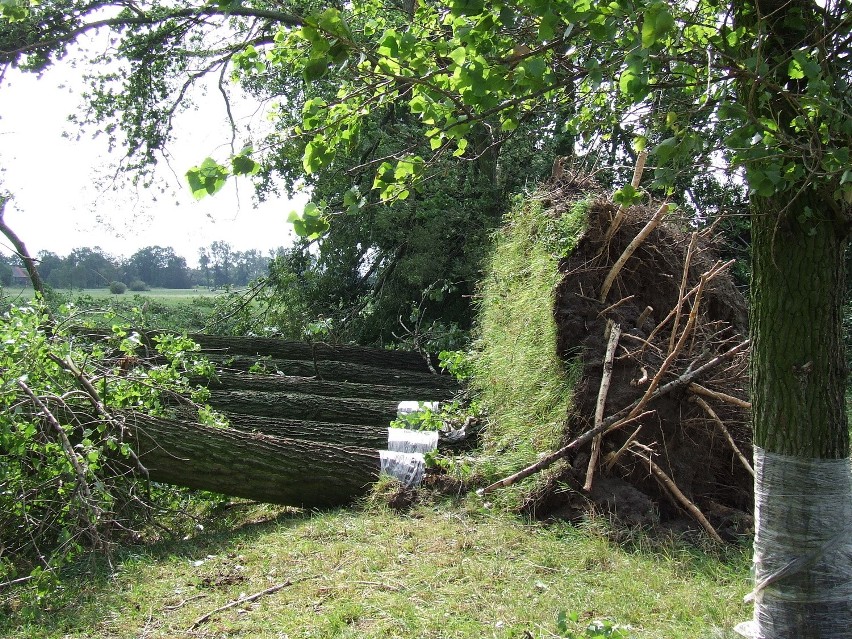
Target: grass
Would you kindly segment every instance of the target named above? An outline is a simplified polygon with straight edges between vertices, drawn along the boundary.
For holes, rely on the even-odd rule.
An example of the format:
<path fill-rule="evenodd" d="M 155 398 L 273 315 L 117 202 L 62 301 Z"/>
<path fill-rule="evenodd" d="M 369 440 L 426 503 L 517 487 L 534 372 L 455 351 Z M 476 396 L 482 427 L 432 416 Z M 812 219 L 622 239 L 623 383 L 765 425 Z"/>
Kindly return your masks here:
<path fill-rule="evenodd" d="M 531 523 L 484 508 L 474 495 L 460 501 L 421 504 L 406 515 L 381 507 L 304 514 L 266 506 L 244 506 L 218 515 L 218 524 L 188 540 L 123 550 L 111 570 L 100 561 L 65 577 L 60 590 L 44 599 L 35 611 L 21 606 L 20 591 L 0 594 L 0 635 L 10 639 L 218 637 L 287 638 L 329 637 L 404 638 L 556 638 L 558 612 L 579 612 L 578 632 L 592 619 L 605 617 L 632 626 L 631 636 L 645 638 L 734 637 L 729 629 L 750 615 L 741 599 L 749 587 L 748 563 L 743 553 L 731 550 L 727 557 L 682 546 L 643 543 L 641 535 L 629 549 L 612 544 L 600 530 Z M 190 631 L 197 618 L 241 597 L 288 581 L 292 584 L 255 600 L 217 613 Z"/>
<path fill-rule="evenodd" d="M 123 294 L 112 294 L 107 287 L 99 288 L 75 289 L 71 290 L 65 289 L 55 289 L 56 294 L 72 299 L 81 296 L 87 296 L 95 299 L 114 300 L 132 300 L 136 295 L 166 303 L 185 303 L 201 298 L 214 298 L 225 293 L 224 289 L 212 290 L 202 286 L 190 289 L 178 289 L 152 288 L 147 291 L 136 292 L 128 290 Z M 2 290 L 10 298 L 22 300 L 30 300 L 33 296 L 33 289 L 29 287 L 7 287 Z"/>
<path fill-rule="evenodd" d="M 496 240 L 496 246 L 480 290 L 480 308 L 473 384 L 489 417 L 484 446 L 487 458 L 481 469 L 488 477 L 501 478 L 536 461 L 539 452 L 558 449 L 563 433 L 563 425 L 572 404 L 573 389 L 579 375 L 579 366 L 566 365 L 555 353 L 556 329 L 552 314 L 554 289 L 561 277 L 557 264 L 560 255 L 569 250 L 582 231 L 585 212 L 580 206 L 558 218 L 545 212 L 534 197 L 518 203 L 506 219 Z M 529 490 L 531 482 L 542 481 L 542 476 L 536 476 L 508 493 L 516 499 Z"/>

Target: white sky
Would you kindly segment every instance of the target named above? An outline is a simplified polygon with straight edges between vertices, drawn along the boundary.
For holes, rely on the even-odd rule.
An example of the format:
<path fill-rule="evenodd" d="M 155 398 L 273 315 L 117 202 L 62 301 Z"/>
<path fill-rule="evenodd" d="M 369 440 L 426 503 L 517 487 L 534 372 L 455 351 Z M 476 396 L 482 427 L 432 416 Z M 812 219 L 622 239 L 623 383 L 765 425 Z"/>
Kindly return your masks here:
<path fill-rule="evenodd" d="M 121 150 L 109 155 L 105 137 L 91 139 L 91 134 L 78 141 L 62 137 L 63 132 L 73 132 L 66 118 L 80 106 L 81 72 L 62 62 L 41 77 L 9 71 L 0 89 L 0 185 L 15 196 L 7 206 L 5 219 L 34 255 L 44 249 L 66 256 L 74 247 L 99 246 L 112 255 L 129 256 L 137 250 L 150 245 L 171 246 L 195 266 L 199 247 L 224 239 L 237 250 L 259 249 L 263 251 L 292 243 L 292 226 L 285 221 L 291 210 L 302 207 L 308 196 L 294 203 L 284 199 L 256 205 L 251 184 L 246 178 L 232 179 L 218 194 L 195 201 L 183 177 L 186 171 L 209 155 L 223 163 L 230 154 L 230 136 L 220 93 L 216 91 L 194 96 L 202 108 L 182 114 L 176 119 L 178 134 L 171 151 L 171 169 L 163 165 L 158 171 L 165 191 L 137 189 L 122 175 L 115 191 L 97 187 L 94 181 L 111 176 Z M 236 115 L 240 125 L 262 126 L 262 115 Z M 10 252 L 5 239 L 0 235 L 0 251 Z"/>

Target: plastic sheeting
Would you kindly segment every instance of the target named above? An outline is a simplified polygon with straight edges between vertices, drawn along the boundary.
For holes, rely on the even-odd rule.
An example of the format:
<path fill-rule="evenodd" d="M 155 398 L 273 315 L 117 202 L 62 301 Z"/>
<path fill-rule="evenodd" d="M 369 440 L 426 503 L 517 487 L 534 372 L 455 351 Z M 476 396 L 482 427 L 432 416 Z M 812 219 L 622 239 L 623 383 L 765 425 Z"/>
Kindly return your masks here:
<path fill-rule="evenodd" d="M 389 428 L 388 445 L 388 449 L 392 451 L 414 453 L 429 453 L 437 448 L 439 435 L 437 431 L 417 431 L 408 429 L 394 428 Z"/>
<path fill-rule="evenodd" d="M 737 626 L 735 630 L 742 636 L 758 639 L 789 637 L 792 629 L 806 624 L 811 636 L 838 639 L 852 639 L 852 573 L 852 467 L 848 459 L 810 459 L 774 454 L 755 448 L 755 498 L 756 532 L 754 551 L 755 589 L 746 599 L 754 601 L 754 619 Z"/>
<path fill-rule="evenodd" d="M 411 453 L 395 451 L 379 451 L 381 464 L 380 469 L 381 473 L 387 474 L 401 482 L 405 487 L 414 487 L 420 484 L 424 475 L 425 467 L 425 461 L 423 455 L 419 453 Z"/>

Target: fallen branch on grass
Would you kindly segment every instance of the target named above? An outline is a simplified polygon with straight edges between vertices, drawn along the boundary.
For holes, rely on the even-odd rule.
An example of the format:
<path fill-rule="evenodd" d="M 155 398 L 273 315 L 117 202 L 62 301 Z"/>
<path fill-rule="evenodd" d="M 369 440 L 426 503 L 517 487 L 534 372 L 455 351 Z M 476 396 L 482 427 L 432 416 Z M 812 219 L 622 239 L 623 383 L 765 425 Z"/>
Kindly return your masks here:
<path fill-rule="evenodd" d="M 300 582 L 318 578 L 317 575 L 294 580 L 290 580 L 280 583 L 256 593 L 246 596 L 215 609 L 203 615 L 194 621 L 194 623 L 189 627 L 188 632 L 193 630 L 210 619 L 213 615 L 239 605 L 253 601 L 265 595 L 271 594 Z"/>

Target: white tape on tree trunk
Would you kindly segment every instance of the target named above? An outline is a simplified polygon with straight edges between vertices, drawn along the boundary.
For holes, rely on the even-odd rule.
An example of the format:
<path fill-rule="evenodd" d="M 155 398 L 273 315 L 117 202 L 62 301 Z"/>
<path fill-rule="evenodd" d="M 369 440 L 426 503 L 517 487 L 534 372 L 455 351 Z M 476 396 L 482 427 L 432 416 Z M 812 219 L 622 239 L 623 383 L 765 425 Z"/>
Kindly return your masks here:
<path fill-rule="evenodd" d="M 807 459 L 766 452 L 755 447 L 755 498 L 756 532 L 754 547 L 755 589 L 746 599 L 754 599 L 754 619 L 736 627 L 738 634 L 756 639 L 776 639 L 796 636 L 841 639 L 852 639 L 852 468 L 848 459 Z"/>
<path fill-rule="evenodd" d="M 395 451 L 379 451 L 380 455 L 380 469 L 381 473 L 387 474 L 395 478 L 401 482 L 407 487 L 413 487 L 419 485 L 422 480 L 425 469 L 425 461 L 423 455 L 419 453 L 410 453 Z"/>
<path fill-rule="evenodd" d="M 429 453 L 437 448 L 439 435 L 437 431 L 417 431 L 408 429 L 396 428 L 388 428 L 388 449 L 392 451 L 414 453 Z"/>

